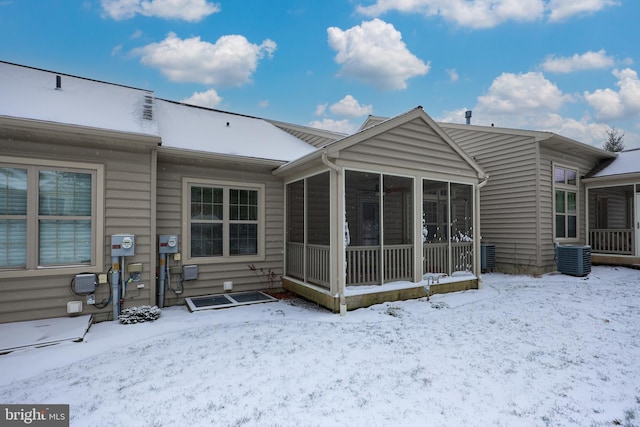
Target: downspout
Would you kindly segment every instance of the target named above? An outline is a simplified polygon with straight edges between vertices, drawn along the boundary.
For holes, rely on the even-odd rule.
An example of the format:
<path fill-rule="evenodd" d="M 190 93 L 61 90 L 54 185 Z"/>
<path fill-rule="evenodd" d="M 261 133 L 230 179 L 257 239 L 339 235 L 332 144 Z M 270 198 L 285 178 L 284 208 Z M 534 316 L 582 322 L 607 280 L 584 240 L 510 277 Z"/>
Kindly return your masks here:
<path fill-rule="evenodd" d="M 347 307 L 345 294 L 344 283 L 344 266 L 340 268 L 342 279 L 338 283 L 339 308 L 341 317 L 347 314 Z M 342 169 L 335 164 L 328 160 L 327 154 L 325 149 L 322 154 L 321 158 L 324 165 L 335 171 L 339 177 L 342 173 Z M 344 223 L 344 213 L 343 211 L 340 222 L 341 220 Z M 344 254 L 342 258 L 344 261 Z M 342 245 L 344 246 L 344 242 Z"/>
<path fill-rule="evenodd" d="M 481 262 L 480 258 L 481 250 L 481 245 L 480 210 L 480 190 L 487 184 L 489 179 L 489 175 L 485 175 L 484 180 L 476 186 L 476 201 L 477 211 L 474 217 L 475 227 L 478 238 L 473 240 L 477 242 L 475 244 L 475 252 L 474 261 L 476 274 L 480 285 L 482 283 L 481 276 Z"/>

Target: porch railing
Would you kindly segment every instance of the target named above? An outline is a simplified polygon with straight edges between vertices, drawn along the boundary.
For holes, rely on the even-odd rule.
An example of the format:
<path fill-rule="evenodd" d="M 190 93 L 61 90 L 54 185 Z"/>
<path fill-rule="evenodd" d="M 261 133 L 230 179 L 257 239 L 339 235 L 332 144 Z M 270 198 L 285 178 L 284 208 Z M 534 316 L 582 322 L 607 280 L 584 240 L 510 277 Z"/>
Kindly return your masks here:
<path fill-rule="evenodd" d="M 426 273 L 438 273 L 449 274 L 448 252 L 449 244 L 447 241 L 442 243 L 427 243 L 423 245 L 423 271 Z M 473 242 L 451 242 L 452 254 L 452 271 L 465 271 L 472 270 L 473 264 Z"/>
<path fill-rule="evenodd" d="M 294 277 L 328 288 L 330 284 L 330 247 L 322 245 L 307 245 L 306 262 L 306 279 L 304 272 L 304 244 L 287 242 L 287 274 Z M 380 246 L 349 246 L 346 251 L 346 285 L 356 285 L 380 284 Z M 407 280 L 413 280 L 413 245 L 390 245 L 384 246 L 382 262 L 384 282 Z M 449 273 L 449 242 L 423 245 L 423 271 L 431 273 Z M 471 270 L 473 265 L 473 242 L 455 242 L 451 243 L 452 265 L 453 271 Z"/>
<path fill-rule="evenodd" d="M 589 242 L 592 253 L 604 253 L 626 255 L 634 255 L 634 229 L 591 229 L 589 232 Z"/>

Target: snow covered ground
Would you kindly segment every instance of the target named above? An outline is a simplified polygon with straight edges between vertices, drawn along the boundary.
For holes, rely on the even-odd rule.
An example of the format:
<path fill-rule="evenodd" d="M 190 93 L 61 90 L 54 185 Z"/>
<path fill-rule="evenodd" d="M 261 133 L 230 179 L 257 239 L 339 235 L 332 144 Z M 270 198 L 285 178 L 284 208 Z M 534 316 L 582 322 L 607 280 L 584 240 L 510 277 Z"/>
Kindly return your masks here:
<path fill-rule="evenodd" d="M 581 426 L 640 425 L 640 270 L 596 266 L 586 279 L 554 274 L 538 278 L 487 273 L 481 290 L 379 305 L 338 316 L 301 300 L 189 313 L 183 306 L 164 309 L 158 321 L 128 326 L 109 321 L 92 326 L 84 342 L 17 351 L 0 357 L 0 403 L 69 403 L 72 426 L 339 426 Z"/>

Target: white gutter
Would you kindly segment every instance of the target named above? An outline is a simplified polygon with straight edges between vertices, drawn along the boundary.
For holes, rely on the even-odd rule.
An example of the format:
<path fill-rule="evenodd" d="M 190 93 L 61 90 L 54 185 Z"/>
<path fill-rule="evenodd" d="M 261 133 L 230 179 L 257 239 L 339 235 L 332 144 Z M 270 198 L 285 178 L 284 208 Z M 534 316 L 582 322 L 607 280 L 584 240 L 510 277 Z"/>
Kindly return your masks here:
<path fill-rule="evenodd" d="M 342 270 L 342 280 L 339 280 L 338 285 L 338 291 L 340 310 L 340 315 L 342 316 L 346 315 L 347 311 L 347 307 L 345 293 L 344 266 L 343 264 Z M 322 153 L 321 159 L 324 164 L 333 170 L 339 175 L 343 174 L 342 173 L 342 169 L 335 164 L 328 160 L 327 154 L 325 149 Z M 344 222 L 344 206 L 341 218 Z M 345 252 L 345 244 L 343 240 L 342 247 Z M 343 252 L 342 260 L 344 262 L 345 256 Z"/>

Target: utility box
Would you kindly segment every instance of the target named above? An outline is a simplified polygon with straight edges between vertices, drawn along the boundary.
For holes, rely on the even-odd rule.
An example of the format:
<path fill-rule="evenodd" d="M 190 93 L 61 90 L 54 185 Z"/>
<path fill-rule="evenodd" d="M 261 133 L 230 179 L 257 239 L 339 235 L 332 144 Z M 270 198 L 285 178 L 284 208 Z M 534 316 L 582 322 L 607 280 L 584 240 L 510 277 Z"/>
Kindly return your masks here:
<path fill-rule="evenodd" d="M 495 267 L 495 244 L 483 243 L 481 245 L 481 271 L 484 272 L 489 271 L 493 271 Z"/>
<path fill-rule="evenodd" d="M 591 247 L 587 245 L 567 245 L 563 246 L 559 245 L 556 248 L 556 254 L 557 268 L 560 273 L 581 277 L 588 275 L 591 271 Z"/>
<path fill-rule="evenodd" d="M 76 275 L 72 283 L 73 292 L 77 294 L 90 294 L 96 292 L 97 282 L 97 275 L 90 273 L 85 273 Z"/>
<path fill-rule="evenodd" d="M 187 281 L 190 280 L 196 280 L 198 277 L 198 265 L 185 265 L 187 266 L 183 266 L 183 280 Z"/>
<path fill-rule="evenodd" d="M 135 235 L 131 234 L 119 234 L 111 236 L 111 257 L 122 256 L 135 256 Z"/>
<path fill-rule="evenodd" d="M 178 252 L 178 235 L 159 235 L 159 254 L 173 254 Z"/>

